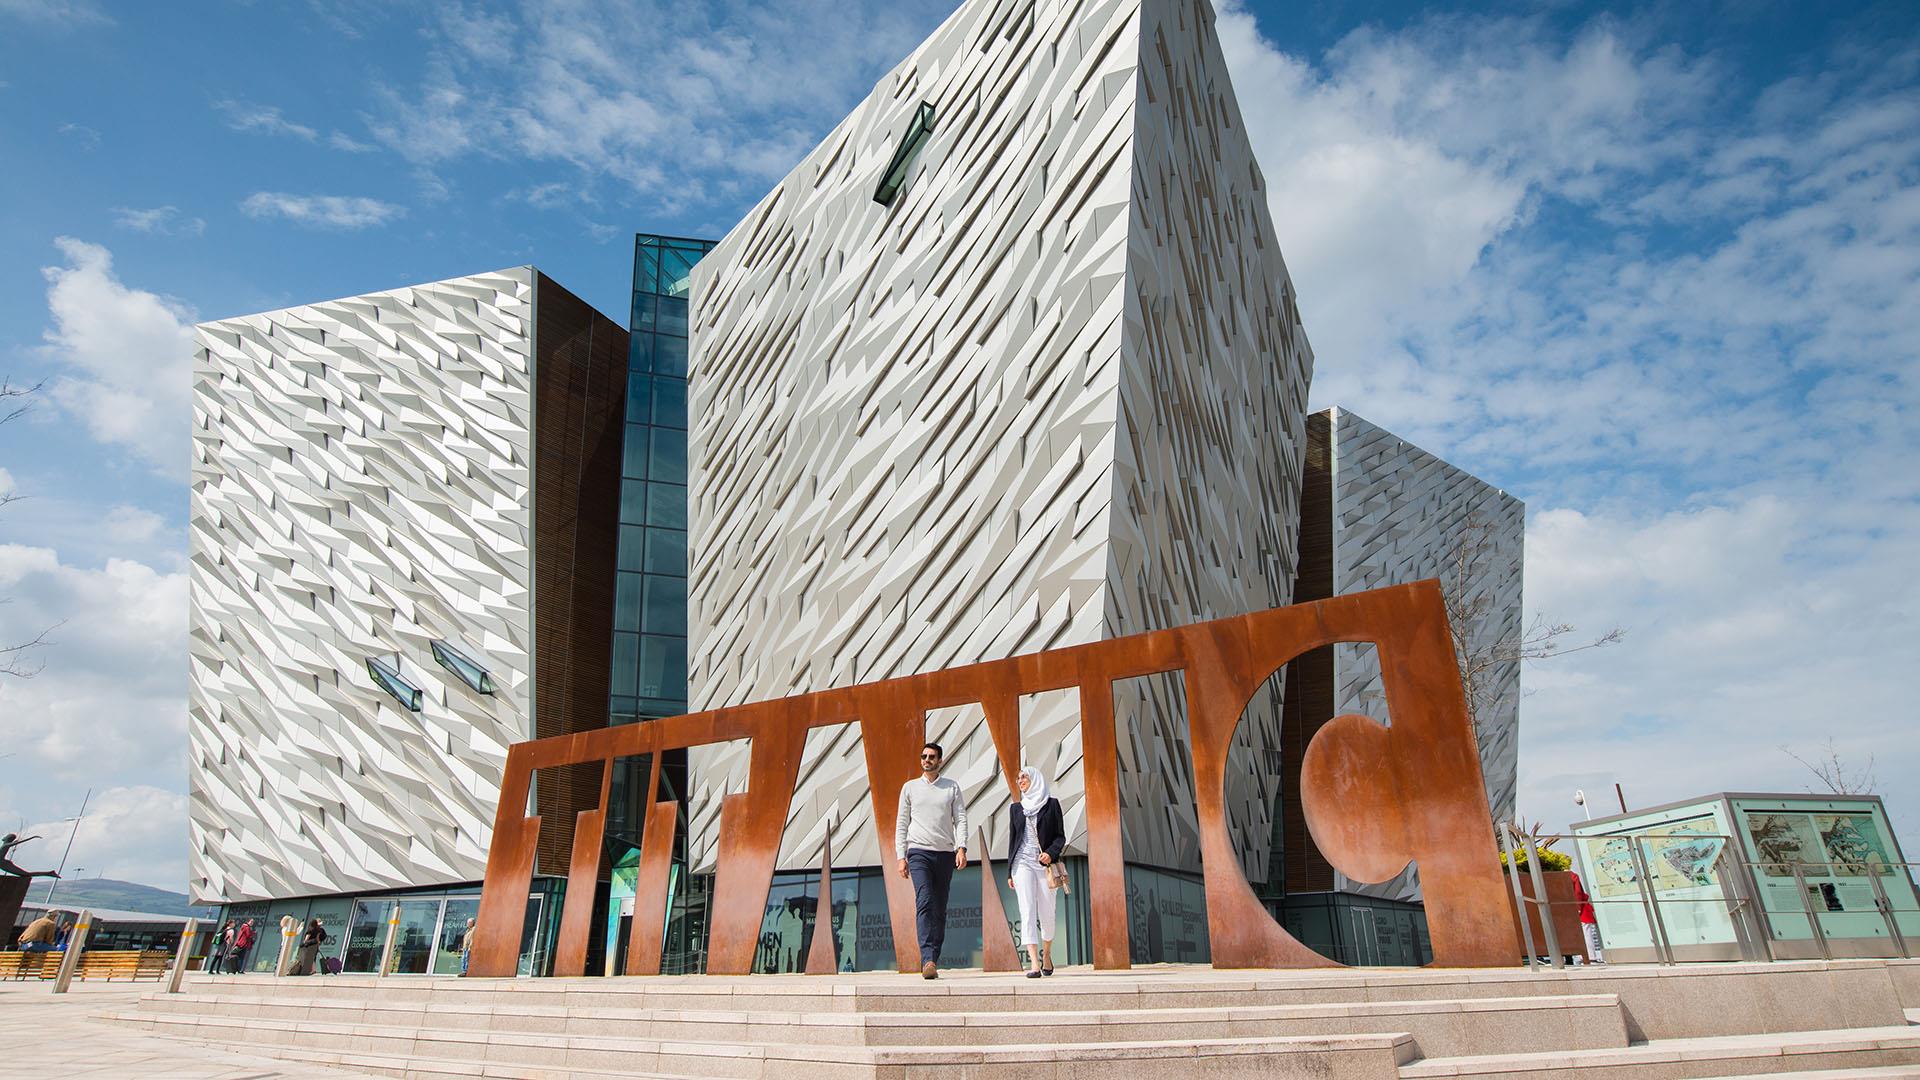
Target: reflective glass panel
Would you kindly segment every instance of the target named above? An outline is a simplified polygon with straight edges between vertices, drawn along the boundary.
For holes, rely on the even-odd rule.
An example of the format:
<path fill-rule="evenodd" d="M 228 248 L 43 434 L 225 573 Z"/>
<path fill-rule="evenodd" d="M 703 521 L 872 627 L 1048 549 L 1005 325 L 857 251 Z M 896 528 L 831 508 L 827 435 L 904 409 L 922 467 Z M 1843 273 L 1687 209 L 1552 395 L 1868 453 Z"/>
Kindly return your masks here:
<path fill-rule="evenodd" d="M 617 555 L 617 566 L 623 569 L 638 569 L 641 564 L 645 541 L 645 529 L 638 525 L 621 525 Z M 626 485 L 626 491 L 623 495 L 623 515 L 644 511 L 644 485 L 634 482 Z"/>
<path fill-rule="evenodd" d="M 661 296 L 657 302 L 656 328 L 659 333 L 684 338 L 687 334 L 687 301 L 684 296 Z"/>
<path fill-rule="evenodd" d="M 637 293 L 634 299 L 631 329 L 636 333 L 654 330 L 655 321 L 656 297 L 649 293 Z"/>
<path fill-rule="evenodd" d="M 633 333 L 630 339 L 629 364 L 629 373 L 642 373 L 651 371 L 654 366 L 655 334 L 643 331 Z M 635 415 L 629 410 L 629 417 Z"/>
<path fill-rule="evenodd" d="M 442 901 L 436 899 L 420 901 L 402 901 L 398 903 L 399 915 L 388 970 L 390 974 L 427 974 Z"/>
<path fill-rule="evenodd" d="M 643 639 L 639 693 L 644 696 L 685 700 L 686 658 L 686 640 L 682 638 L 648 636 Z"/>
<path fill-rule="evenodd" d="M 647 530 L 645 568 L 649 573 L 663 573 L 685 576 L 687 555 L 686 532 L 657 528 Z"/>
<path fill-rule="evenodd" d="M 634 281 L 635 292 L 657 292 L 656 275 L 657 246 L 643 242 L 637 242 Z"/>
<path fill-rule="evenodd" d="M 652 370 L 658 374 L 665 375 L 684 376 L 687 372 L 687 340 L 682 337 L 671 337 L 662 335 L 655 337 L 652 353 Z"/>
<path fill-rule="evenodd" d="M 669 246 L 660 249 L 658 291 L 669 296 L 684 297 L 689 290 L 689 277 L 693 263 L 699 258 L 699 253 Z"/>
<path fill-rule="evenodd" d="M 615 633 L 614 642 L 610 693 L 615 696 L 633 696 L 636 692 L 635 676 L 638 667 L 640 650 L 638 636 L 630 633 Z"/>
<path fill-rule="evenodd" d="M 646 575 L 646 630 L 651 633 L 686 635 L 687 607 L 686 582 L 684 578 L 659 575 Z"/>
<path fill-rule="evenodd" d="M 643 374 L 633 374 L 629 377 L 627 418 L 629 422 L 644 424 L 651 422 L 652 381 L 650 376 Z"/>
<path fill-rule="evenodd" d="M 680 379 L 655 378 L 653 382 L 654 404 L 654 422 L 659 425 L 681 428 L 687 427 L 686 397 L 686 383 Z"/>
<path fill-rule="evenodd" d="M 466 920 L 477 917 L 480 899 L 475 898 L 451 898 L 447 900 L 433 958 L 432 973 L 440 975 L 456 975 L 462 973 L 461 939 L 466 934 Z"/>
<path fill-rule="evenodd" d="M 651 479 L 683 485 L 686 481 L 687 435 L 683 430 L 668 428 L 654 428 L 651 435 Z"/>
<path fill-rule="evenodd" d="M 623 452 L 623 475 L 630 478 L 645 478 L 647 473 L 649 436 L 649 427 L 629 423 L 625 430 Z"/>
<path fill-rule="evenodd" d="M 345 948 L 343 970 L 350 973 L 374 973 L 378 966 L 385 922 L 386 903 L 375 900 L 360 900 L 355 902 Z"/>
<path fill-rule="evenodd" d="M 687 489 L 681 485 L 649 483 L 647 487 L 647 525 L 684 530 L 687 524 Z"/>
<path fill-rule="evenodd" d="M 641 628 L 643 575 L 635 573 L 619 573 L 617 579 L 614 624 L 616 630 L 638 632 Z"/>

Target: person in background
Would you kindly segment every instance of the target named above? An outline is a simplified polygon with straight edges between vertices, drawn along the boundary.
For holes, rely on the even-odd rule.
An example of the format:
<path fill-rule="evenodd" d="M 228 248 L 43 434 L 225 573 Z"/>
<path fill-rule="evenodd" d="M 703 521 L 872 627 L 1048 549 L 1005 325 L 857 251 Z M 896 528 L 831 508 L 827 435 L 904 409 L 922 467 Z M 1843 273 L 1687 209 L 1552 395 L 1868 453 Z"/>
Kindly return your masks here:
<path fill-rule="evenodd" d="M 1009 884 L 1016 894 L 1020 916 L 1020 940 L 1029 957 L 1028 979 L 1051 975 L 1054 971 L 1050 950 L 1055 928 L 1055 873 L 1065 842 L 1063 815 L 1059 802 L 1049 794 L 1047 781 L 1037 768 L 1026 766 L 1019 773 L 1017 783 L 1021 798 L 1010 816 L 1008 865 L 1010 869 Z"/>
<path fill-rule="evenodd" d="M 467 974 L 473 942 L 476 919 L 470 916 L 466 921 L 460 941 L 460 975 L 463 976 Z"/>
<path fill-rule="evenodd" d="M 1571 875 L 1579 905 L 1579 917 L 1585 941 L 1587 961 L 1594 964 L 1604 964 L 1604 953 L 1597 923 L 1597 917 L 1590 897 L 1577 873 Z"/>
<path fill-rule="evenodd" d="M 59 932 L 58 911 L 48 910 L 26 927 L 19 940 L 19 950 L 24 953 L 40 953 L 56 951 Z"/>
<path fill-rule="evenodd" d="M 210 953 L 205 970 L 216 973 L 221 971 L 227 955 L 230 950 L 234 927 L 231 920 L 214 933 Z"/>
<path fill-rule="evenodd" d="M 236 974 L 243 971 L 247 956 L 257 937 L 254 920 L 248 919 L 241 923 L 235 932 L 229 960 L 229 971 Z"/>
<path fill-rule="evenodd" d="M 295 961 L 289 969 L 288 975 L 308 976 L 314 974 L 319 949 L 330 937 L 318 918 L 312 918 L 300 938 Z"/>
<path fill-rule="evenodd" d="M 916 918 L 923 979 L 938 978 L 937 962 L 944 943 L 949 892 L 954 871 L 966 865 L 967 814 L 964 794 L 958 782 L 939 776 L 945 755 L 938 743 L 925 743 L 920 756 L 921 777 L 906 783 L 901 790 L 896 821 L 897 872 L 913 882 L 916 899 Z"/>

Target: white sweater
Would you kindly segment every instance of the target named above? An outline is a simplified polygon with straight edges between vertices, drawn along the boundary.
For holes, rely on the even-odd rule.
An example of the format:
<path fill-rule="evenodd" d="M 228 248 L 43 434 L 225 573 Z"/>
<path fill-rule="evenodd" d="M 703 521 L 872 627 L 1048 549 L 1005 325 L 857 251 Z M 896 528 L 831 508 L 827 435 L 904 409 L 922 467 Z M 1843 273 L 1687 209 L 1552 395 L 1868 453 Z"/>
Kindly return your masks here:
<path fill-rule="evenodd" d="M 966 846 L 968 822 L 964 795 L 959 783 L 943 777 L 928 781 L 923 777 L 907 782 L 901 791 L 896 828 L 896 856 L 904 860 L 910 848 L 953 853 Z"/>

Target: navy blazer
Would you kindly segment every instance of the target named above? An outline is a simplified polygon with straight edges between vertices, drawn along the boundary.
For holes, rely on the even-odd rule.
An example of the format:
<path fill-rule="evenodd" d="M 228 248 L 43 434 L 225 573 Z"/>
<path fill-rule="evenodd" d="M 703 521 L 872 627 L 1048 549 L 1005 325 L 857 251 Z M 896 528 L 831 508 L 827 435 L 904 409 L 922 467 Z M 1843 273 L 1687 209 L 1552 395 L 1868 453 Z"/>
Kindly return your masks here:
<path fill-rule="evenodd" d="M 1038 847 L 1056 863 L 1060 858 L 1065 844 L 1063 812 L 1057 798 L 1049 797 L 1036 818 Z M 1017 799 L 1012 805 L 1010 816 L 1009 847 L 1006 861 L 1010 871 L 1022 845 L 1027 825 L 1027 814 Z"/>

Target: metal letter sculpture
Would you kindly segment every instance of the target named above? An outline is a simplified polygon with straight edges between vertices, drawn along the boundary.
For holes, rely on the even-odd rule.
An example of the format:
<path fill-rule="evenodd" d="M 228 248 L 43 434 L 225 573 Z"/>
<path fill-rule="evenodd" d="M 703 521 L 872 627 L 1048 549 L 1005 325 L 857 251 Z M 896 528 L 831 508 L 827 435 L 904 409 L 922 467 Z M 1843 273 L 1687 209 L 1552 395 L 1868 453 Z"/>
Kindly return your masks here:
<path fill-rule="evenodd" d="M 1516 929 L 1499 868 L 1484 784 L 1438 582 L 1425 582 L 857 686 L 517 744 L 509 749 L 469 969 L 471 977 L 515 974 L 540 818 L 523 816 L 534 770 L 741 739 L 751 740 L 748 787 L 723 801 L 707 965 L 710 974 L 749 974 L 807 732 L 816 726 L 860 724 L 881 851 L 892 843 L 898 788 L 914 778 L 928 710 L 978 702 L 1010 787 L 1019 762 L 1019 696 L 1072 687 L 1080 693 L 1092 933 L 1096 969 L 1130 967 L 1112 685 L 1117 680 L 1173 671 L 1184 672 L 1211 951 L 1216 968 L 1338 967 L 1289 935 L 1268 915 L 1243 875 L 1229 833 L 1225 803 L 1227 756 L 1242 713 L 1259 685 L 1287 661 L 1334 642 L 1372 642 L 1379 655 L 1392 727 L 1352 713 L 1332 719 L 1311 740 L 1302 766 L 1302 799 L 1311 836 L 1332 865 L 1359 882 L 1385 881 L 1418 859 L 1437 966 L 1509 966 Z M 557 974 L 578 974 L 583 963 L 608 786 L 603 773 L 601 808 L 580 812 L 555 964 Z M 648 816 L 627 972 L 658 971 L 661 941 L 652 911 L 665 906 L 667 842 L 655 843 L 656 822 L 671 832 L 671 810 Z M 884 875 L 898 969 L 918 969 L 911 884 L 892 873 Z M 1003 918 L 984 930 L 1011 943 Z"/>

